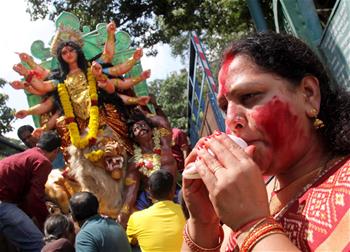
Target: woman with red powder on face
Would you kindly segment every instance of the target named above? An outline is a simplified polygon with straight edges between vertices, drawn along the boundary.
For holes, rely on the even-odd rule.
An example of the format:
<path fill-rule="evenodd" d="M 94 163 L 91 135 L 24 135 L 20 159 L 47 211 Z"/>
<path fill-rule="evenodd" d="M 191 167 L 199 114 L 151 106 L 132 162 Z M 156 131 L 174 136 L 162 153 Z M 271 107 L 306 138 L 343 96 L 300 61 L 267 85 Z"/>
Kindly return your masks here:
<path fill-rule="evenodd" d="M 350 217 L 350 163 L 349 159 L 350 145 L 350 93 L 330 81 L 322 64 L 313 52 L 302 42 L 291 36 L 272 33 L 260 33 L 235 42 L 228 48 L 223 57 L 223 63 L 219 73 L 220 90 L 218 96 L 219 104 L 226 114 L 226 133 L 216 132 L 211 136 L 200 140 L 186 160 L 186 165 L 194 161 L 201 179 L 184 179 L 183 184 L 184 199 L 190 214 L 184 233 L 183 251 L 256 251 L 342 251 L 350 249 L 349 229 Z M 248 147 L 242 150 L 226 135 L 232 133 L 247 141 Z M 273 176 L 265 187 L 263 176 Z M 215 155 L 209 155 L 208 147 Z M 224 224 L 224 236 L 220 222 Z"/>

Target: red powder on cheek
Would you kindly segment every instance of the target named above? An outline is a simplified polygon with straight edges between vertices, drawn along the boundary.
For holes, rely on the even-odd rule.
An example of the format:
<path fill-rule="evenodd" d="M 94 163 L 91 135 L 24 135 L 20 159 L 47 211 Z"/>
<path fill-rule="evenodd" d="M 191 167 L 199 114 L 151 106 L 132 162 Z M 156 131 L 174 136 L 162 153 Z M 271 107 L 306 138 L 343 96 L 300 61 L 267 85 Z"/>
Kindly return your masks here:
<path fill-rule="evenodd" d="M 302 128 L 300 124 L 297 116 L 292 114 L 289 107 L 289 104 L 281 101 L 274 97 L 270 102 L 259 108 L 251 115 L 256 124 L 256 128 L 262 128 L 267 135 L 267 138 L 272 142 L 270 142 L 274 150 L 278 151 L 285 146 L 290 150 L 294 149 L 293 147 L 293 143 L 300 143 L 304 135 Z"/>

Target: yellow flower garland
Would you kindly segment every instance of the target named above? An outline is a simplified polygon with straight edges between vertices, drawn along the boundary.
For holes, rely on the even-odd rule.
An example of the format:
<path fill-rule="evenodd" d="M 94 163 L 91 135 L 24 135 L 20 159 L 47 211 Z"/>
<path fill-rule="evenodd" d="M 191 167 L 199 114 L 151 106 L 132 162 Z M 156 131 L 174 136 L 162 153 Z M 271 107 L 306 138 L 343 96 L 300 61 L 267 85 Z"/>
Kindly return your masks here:
<path fill-rule="evenodd" d="M 141 173 L 148 177 L 155 171 L 160 169 L 161 163 L 161 154 L 160 137 L 160 133 L 158 129 L 154 129 L 153 132 L 153 137 L 152 137 L 154 145 L 152 157 L 152 163 L 153 167 L 151 169 L 147 167 L 144 161 L 147 159 L 143 158 L 142 151 L 140 147 L 136 145 L 134 145 L 134 153 L 135 163 Z"/>
<path fill-rule="evenodd" d="M 88 123 L 89 132 L 85 137 L 81 138 L 77 123 L 75 121 L 75 117 L 70 99 L 68 92 L 64 83 L 58 83 L 58 92 L 60 99 L 64 112 L 67 123 L 67 127 L 69 130 L 71 142 L 73 145 L 80 149 L 87 147 L 90 143 L 95 141 L 97 137 L 99 126 L 99 119 L 98 98 L 96 85 L 96 81 L 91 72 L 89 67 L 87 74 L 88 83 L 89 89 L 89 94 L 91 102 L 89 124 Z M 103 156 L 103 150 L 97 150 L 84 155 L 92 161 L 96 161 Z"/>
<path fill-rule="evenodd" d="M 89 153 L 84 154 L 84 156 L 88 159 L 93 162 L 96 162 L 103 157 L 104 153 L 104 151 L 102 150 L 95 150 L 97 151 L 93 151 Z"/>

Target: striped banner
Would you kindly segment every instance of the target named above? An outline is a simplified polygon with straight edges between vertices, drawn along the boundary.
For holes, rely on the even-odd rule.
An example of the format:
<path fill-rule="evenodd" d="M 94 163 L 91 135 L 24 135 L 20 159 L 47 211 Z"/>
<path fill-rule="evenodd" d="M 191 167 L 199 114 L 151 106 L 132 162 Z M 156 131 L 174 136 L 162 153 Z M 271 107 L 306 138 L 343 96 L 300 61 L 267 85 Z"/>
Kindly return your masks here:
<path fill-rule="evenodd" d="M 213 76 L 206 58 L 202 48 L 202 46 L 199 38 L 195 32 L 191 32 L 194 43 L 194 46 L 199 55 L 200 61 L 203 67 L 206 74 L 206 76 L 211 87 L 213 92 L 217 93 L 217 85 L 215 81 L 214 80 Z"/>

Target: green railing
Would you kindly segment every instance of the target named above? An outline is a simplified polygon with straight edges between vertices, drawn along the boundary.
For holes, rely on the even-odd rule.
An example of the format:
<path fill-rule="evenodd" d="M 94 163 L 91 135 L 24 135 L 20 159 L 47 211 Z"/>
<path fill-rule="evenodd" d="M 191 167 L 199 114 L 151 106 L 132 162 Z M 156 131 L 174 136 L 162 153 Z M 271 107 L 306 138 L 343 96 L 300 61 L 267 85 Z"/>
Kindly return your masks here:
<path fill-rule="evenodd" d="M 321 58 L 329 70 L 334 81 L 350 90 L 350 48 L 349 44 L 350 38 L 350 0 L 337 0 L 332 8 L 331 14 L 324 29 L 322 27 L 319 17 L 318 12 L 322 10 L 317 9 L 315 4 L 319 1 L 307 0 L 273 0 L 273 7 L 274 19 L 277 32 L 284 32 L 292 34 L 307 43 Z M 250 10 L 254 20 L 259 20 L 259 12 Z M 258 31 L 261 24 L 257 24 Z M 248 0 L 246 2 L 252 2 Z"/>

